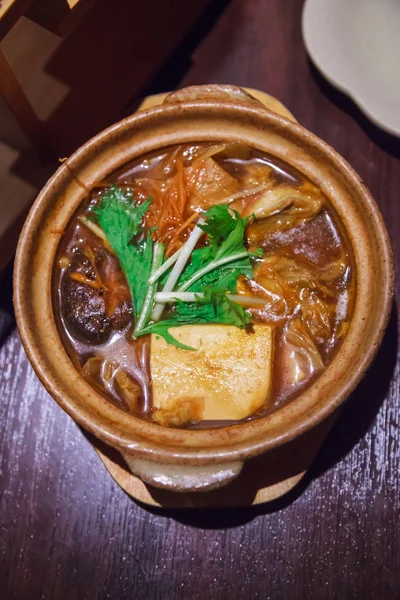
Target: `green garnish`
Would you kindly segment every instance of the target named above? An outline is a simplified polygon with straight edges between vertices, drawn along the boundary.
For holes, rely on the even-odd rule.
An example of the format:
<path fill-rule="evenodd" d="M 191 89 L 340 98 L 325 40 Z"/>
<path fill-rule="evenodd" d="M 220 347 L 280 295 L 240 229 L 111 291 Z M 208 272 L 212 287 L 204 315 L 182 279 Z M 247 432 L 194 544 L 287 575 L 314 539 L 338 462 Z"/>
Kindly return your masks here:
<path fill-rule="evenodd" d="M 152 333 L 160 335 L 169 343 L 173 344 L 179 348 L 189 350 L 196 350 L 196 349 L 185 345 L 180 342 L 169 333 L 169 328 L 185 325 L 214 323 L 232 325 L 243 328 L 249 325 L 251 321 L 251 316 L 243 307 L 229 299 L 224 291 L 210 287 L 204 288 L 202 296 L 197 296 L 197 301 L 188 303 L 177 300 L 173 317 L 167 320 L 154 323 L 150 325 L 141 331 L 138 336 L 144 335 L 148 333 Z"/>
<path fill-rule="evenodd" d="M 154 303 L 154 297 L 156 289 L 156 285 L 148 282 L 147 285 L 147 289 L 140 315 L 135 325 L 134 336 L 137 336 L 139 332 L 143 329 L 149 320 Z M 152 262 L 151 273 L 154 273 L 161 266 L 164 253 L 163 243 L 155 242 L 154 246 Z"/>
<path fill-rule="evenodd" d="M 151 203 L 151 197 L 141 204 L 135 203 L 130 192 L 113 185 L 104 193 L 99 204 L 93 210 L 109 244 L 119 260 L 131 293 L 135 320 L 134 336 L 139 337 L 148 333 L 160 334 L 166 341 L 180 348 L 194 350 L 175 339 L 169 332 L 169 328 L 191 324 L 219 323 L 245 328 L 251 323 L 251 315 L 239 304 L 231 300 L 226 294 L 236 292 L 237 279 L 241 274 L 251 278 L 253 274 L 249 253 L 244 245 L 244 232 L 248 221 L 225 205 L 218 205 L 208 210 L 177 255 L 163 262 L 163 244 L 152 243 L 151 232 L 144 233 L 142 220 Z M 154 304 L 154 297 L 160 284 L 160 277 L 165 271 L 166 275 L 163 292 L 194 292 L 194 301 L 186 302 L 177 299 L 169 319 L 159 321 L 165 304 Z M 193 250 L 203 231 L 207 236 L 208 246 Z M 148 324 L 150 318 L 155 322 Z M 168 267 L 163 268 L 167 261 Z"/>
<path fill-rule="evenodd" d="M 122 190 L 113 184 L 103 195 L 101 201 L 92 211 L 97 216 L 98 222 L 105 234 L 109 243 L 119 260 L 127 281 L 132 298 L 135 321 L 139 318 L 147 292 L 149 278 L 152 270 L 153 244 L 150 233 L 144 234 L 142 226 L 142 220 L 151 203 L 151 197 L 141 204 L 135 204 L 130 191 Z"/>
<path fill-rule="evenodd" d="M 243 219 L 238 212 L 231 209 L 226 205 L 217 205 L 208 210 L 204 215 L 206 222 L 199 227 L 208 234 L 209 245 L 193 251 L 191 264 L 185 270 L 178 282 L 178 291 L 197 291 L 206 285 L 218 285 L 218 289 L 222 289 L 220 278 L 225 276 L 229 269 L 236 277 L 234 282 L 236 287 L 236 281 L 240 273 L 251 277 L 253 273 L 248 252 L 243 242 L 245 228 L 248 222 L 248 218 Z M 224 288 L 233 291 L 230 286 Z"/>

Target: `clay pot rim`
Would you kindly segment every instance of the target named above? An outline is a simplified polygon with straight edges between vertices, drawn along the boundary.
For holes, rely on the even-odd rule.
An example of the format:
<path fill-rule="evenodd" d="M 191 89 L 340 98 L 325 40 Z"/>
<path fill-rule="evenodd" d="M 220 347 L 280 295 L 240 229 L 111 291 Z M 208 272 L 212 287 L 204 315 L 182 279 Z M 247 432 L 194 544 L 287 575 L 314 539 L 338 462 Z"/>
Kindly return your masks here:
<path fill-rule="evenodd" d="M 17 323 L 26 352 L 38 376 L 51 395 L 76 421 L 99 438 L 122 451 L 142 456 L 150 460 L 172 463 L 190 462 L 194 464 L 208 464 L 212 462 L 225 462 L 246 458 L 278 446 L 314 427 L 333 412 L 357 385 L 371 361 L 381 341 L 389 317 L 393 293 L 393 262 L 389 239 L 383 220 L 371 195 L 355 172 L 341 156 L 324 142 L 301 126 L 263 108 L 245 106 L 240 103 L 202 100 L 166 106 L 162 105 L 130 116 L 100 133 L 83 145 L 59 168 L 40 193 L 27 218 L 18 245 L 14 275 L 14 300 Z M 268 124 L 282 135 L 288 135 L 299 143 L 314 149 L 317 155 L 332 163 L 345 179 L 356 189 L 361 199 L 368 205 L 376 234 L 383 250 L 380 274 L 384 287 L 377 325 L 369 340 L 369 344 L 355 369 L 324 402 L 310 403 L 311 390 L 327 385 L 327 374 L 333 379 L 333 368 L 343 353 L 348 337 L 332 362 L 321 377 L 306 391 L 286 406 L 262 418 L 221 429 L 205 430 L 175 430 L 162 428 L 155 424 L 143 421 L 118 409 L 105 400 L 86 383 L 86 394 L 77 401 L 72 390 L 60 392 L 57 381 L 47 363 L 40 355 L 40 339 L 35 338 L 34 323 L 26 307 L 24 295 L 29 287 L 28 278 L 32 259 L 31 252 L 34 245 L 32 235 L 38 228 L 38 222 L 51 208 L 53 190 L 68 173 L 68 166 L 90 162 L 89 154 L 102 144 L 106 145 L 113 136 L 140 125 L 156 124 L 159 118 L 184 119 L 186 115 L 202 114 L 209 118 L 222 111 L 227 118 L 254 122 L 260 128 Z M 89 409 L 85 401 L 90 398 L 97 401 L 103 412 L 102 420 Z M 277 417 L 289 425 L 283 430 Z M 72 363 L 65 352 L 69 371 Z M 119 427 L 121 420 L 125 426 Z"/>

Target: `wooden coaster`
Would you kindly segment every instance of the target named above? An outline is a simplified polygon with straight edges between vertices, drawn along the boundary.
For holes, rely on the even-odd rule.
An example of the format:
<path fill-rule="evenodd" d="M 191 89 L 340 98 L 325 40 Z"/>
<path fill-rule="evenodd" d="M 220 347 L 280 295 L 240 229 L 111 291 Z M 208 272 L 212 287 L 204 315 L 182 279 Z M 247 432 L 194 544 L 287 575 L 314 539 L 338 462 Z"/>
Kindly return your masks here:
<path fill-rule="evenodd" d="M 149 505 L 166 508 L 206 508 L 248 506 L 272 501 L 286 494 L 296 486 L 306 473 L 329 431 L 334 419 L 330 418 L 303 436 L 277 449 L 250 460 L 246 462 L 242 472 L 233 482 L 217 490 L 208 492 L 182 493 L 168 491 L 149 486 L 133 475 L 128 468 L 121 454 L 90 436 L 90 441 L 110 474 L 122 489 L 136 500 Z M 293 115 L 276 98 L 257 90 L 246 88 L 248 92 L 259 100 L 269 109 L 291 120 L 296 121 Z M 148 109 L 161 103 L 167 94 L 163 93 L 145 98 L 138 110 Z"/>
<path fill-rule="evenodd" d="M 330 418 L 311 431 L 299 438 L 277 449 L 247 461 L 240 475 L 228 485 L 214 491 L 190 493 L 179 493 L 155 488 L 144 483 L 130 472 L 121 454 L 93 437 L 89 439 L 108 471 L 121 488 L 136 500 L 148 505 L 170 509 L 189 508 L 242 507 L 261 504 L 275 500 L 285 495 L 297 485 L 306 473 L 333 424 L 334 419 Z"/>

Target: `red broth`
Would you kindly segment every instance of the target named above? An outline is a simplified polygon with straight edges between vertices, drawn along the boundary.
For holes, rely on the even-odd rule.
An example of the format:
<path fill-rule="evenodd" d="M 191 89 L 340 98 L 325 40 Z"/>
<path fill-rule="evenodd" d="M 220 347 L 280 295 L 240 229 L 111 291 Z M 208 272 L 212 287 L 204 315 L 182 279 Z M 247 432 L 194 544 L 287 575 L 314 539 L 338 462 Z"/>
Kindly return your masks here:
<path fill-rule="evenodd" d="M 245 418 L 255 418 L 275 410 L 279 405 L 292 399 L 313 382 L 329 364 L 347 333 L 353 309 L 355 281 L 354 264 L 350 246 L 343 227 L 330 202 L 309 180 L 287 164 L 241 144 L 201 143 L 168 148 L 138 159 L 122 168 L 92 190 L 69 223 L 58 250 L 53 279 L 54 306 L 60 333 L 71 359 L 87 380 L 98 392 L 124 410 L 146 419 L 153 419 L 150 335 L 132 339 L 134 321 L 130 292 L 118 259 L 100 234 L 98 225 L 89 227 L 87 219 L 96 224 L 93 211 L 111 184 L 132 192 L 134 200 L 140 203 L 152 196 L 152 203 L 144 217 L 145 229 L 150 230 L 154 241 L 163 242 L 166 257 L 172 256 L 187 240 L 200 214 L 216 204 L 226 204 L 240 214 L 250 216 L 243 240 L 251 255 L 253 278 L 239 276 L 236 293 L 264 299 L 264 307 L 248 309 L 254 322 L 272 326 L 274 345 L 270 391 L 262 406 Z M 221 426 L 230 423 L 222 421 L 210 422 L 195 417 L 162 424 L 192 427 Z M 251 217 L 254 206 L 259 212 L 257 218 Z"/>

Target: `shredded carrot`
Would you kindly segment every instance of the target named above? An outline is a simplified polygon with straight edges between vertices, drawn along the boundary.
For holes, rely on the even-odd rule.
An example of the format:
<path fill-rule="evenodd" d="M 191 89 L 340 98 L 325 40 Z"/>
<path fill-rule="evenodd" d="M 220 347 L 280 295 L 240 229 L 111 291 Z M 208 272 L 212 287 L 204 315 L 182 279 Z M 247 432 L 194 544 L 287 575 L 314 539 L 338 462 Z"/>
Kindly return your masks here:
<path fill-rule="evenodd" d="M 134 195 L 140 202 L 151 196 L 152 201 L 145 217 L 146 228 L 155 228 L 152 235 L 154 241 L 158 241 L 166 245 L 166 256 L 171 255 L 172 251 L 182 245 L 185 240 L 193 222 L 198 214 L 190 214 L 188 207 L 189 194 L 187 189 L 187 185 L 183 155 L 186 145 L 174 150 L 167 156 L 162 166 L 163 170 L 168 169 L 173 173 L 162 186 L 159 181 L 144 177 L 138 178 L 130 184 Z"/>
<path fill-rule="evenodd" d="M 180 206 L 179 205 L 180 211 L 180 215 L 183 216 L 186 207 L 187 199 L 187 195 L 185 185 L 184 168 L 181 156 L 177 160 L 177 183 L 178 199 Z"/>
<path fill-rule="evenodd" d="M 199 215 L 196 211 L 174 232 L 174 234 L 171 239 L 171 242 L 176 238 L 178 237 L 180 233 L 184 231 L 192 222 L 197 219 Z"/>
<path fill-rule="evenodd" d="M 83 274 L 78 272 L 73 272 L 75 273 L 70 274 L 71 279 L 72 279 L 80 283 L 86 284 L 95 289 L 101 289 L 102 287 L 101 283 L 96 279 L 94 281 Z"/>
<path fill-rule="evenodd" d="M 89 259 L 92 265 L 95 274 L 95 278 L 99 281 L 100 287 L 107 289 L 105 285 L 103 283 L 96 265 L 96 258 L 94 253 L 92 249 L 86 243 L 83 252 L 85 256 Z"/>
<path fill-rule="evenodd" d="M 111 317 L 113 314 L 119 302 L 119 299 L 113 294 L 105 294 L 104 297 L 105 310 L 107 317 Z"/>
<path fill-rule="evenodd" d="M 182 245 L 183 241 L 179 239 L 180 234 L 190 227 L 193 222 L 198 218 L 198 213 L 194 212 L 179 228 L 175 230 L 166 248 L 166 255 L 169 256 L 173 253 L 174 250 L 179 248 Z"/>
<path fill-rule="evenodd" d="M 167 257 L 171 256 L 174 252 L 174 251 L 179 249 L 183 244 L 180 240 L 176 239 L 173 241 L 169 242 L 167 246 L 166 247 L 165 253 Z"/>

